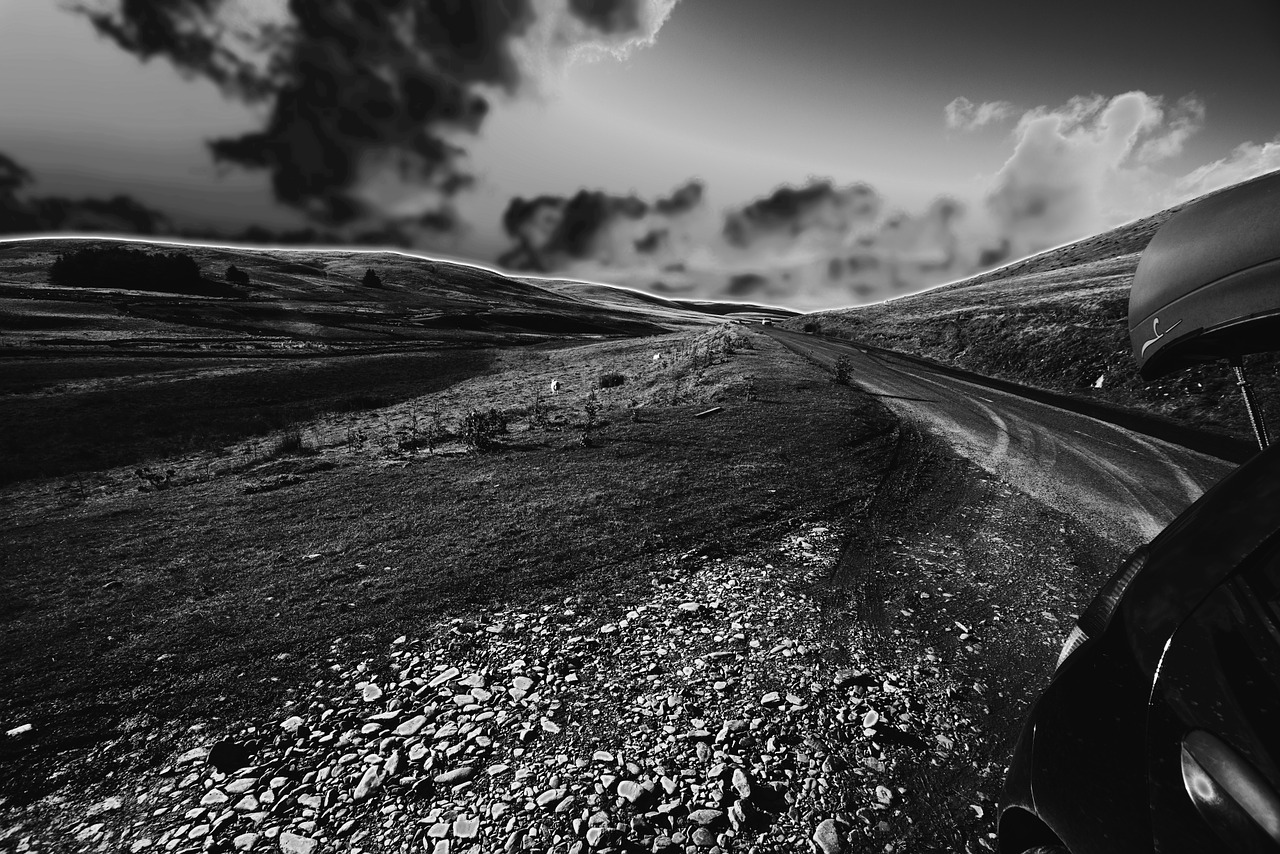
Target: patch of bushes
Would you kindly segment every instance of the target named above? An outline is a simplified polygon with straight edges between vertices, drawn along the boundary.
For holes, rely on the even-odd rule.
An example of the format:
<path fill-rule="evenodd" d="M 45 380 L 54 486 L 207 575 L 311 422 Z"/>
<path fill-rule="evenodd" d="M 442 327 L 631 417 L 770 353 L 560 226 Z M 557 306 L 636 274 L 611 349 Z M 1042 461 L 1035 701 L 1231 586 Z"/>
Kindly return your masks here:
<path fill-rule="evenodd" d="M 507 433 L 508 423 L 506 416 L 494 408 L 484 411 L 471 411 L 463 420 L 461 430 L 463 441 L 469 446 L 479 451 L 489 451 L 497 446 L 497 436 Z"/>
<path fill-rule="evenodd" d="M 623 374 L 611 372 L 603 374 L 599 377 L 599 388 L 611 388 L 620 386 L 625 383 L 626 378 Z"/>

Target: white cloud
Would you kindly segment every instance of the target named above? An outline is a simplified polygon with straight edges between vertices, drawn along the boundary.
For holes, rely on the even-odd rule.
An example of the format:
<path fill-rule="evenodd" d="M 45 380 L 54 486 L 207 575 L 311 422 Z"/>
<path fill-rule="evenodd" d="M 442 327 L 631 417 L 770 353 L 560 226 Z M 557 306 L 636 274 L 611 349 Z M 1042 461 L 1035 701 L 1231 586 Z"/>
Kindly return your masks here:
<path fill-rule="evenodd" d="M 1159 133 L 1146 140 L 1136 153 L 1137 159 L 1143 162 L 1152 162 L 1176 156 L 1182 152 L 1186 140 L 1203 126 L 1205 117 L 1205 105 L 1196 96 L 1186 96 L 1178 101 L 1169 114 L 1167 126 Z"/>
<path fill-rule="evenodd" d="M 944 107 L 947 128 L 965 131 L 971 131 L 991 123 L 1003 120 L 1013 114 L 1015 108 L 1012 103 L 1005 101 L 990 101 L 975 105 L 972 101 L 960 95 Z"/>
<path fill-rule="evenodd" d="M 1109 194 L 1114 177 L 1122 172 L 1141 135 L 1159 127 L 1163 117 L 1158 100 L 1140 92 L 1129 92 L 1105 101 L 1098 96 L 1078 97 L 1056 110 L 1038 108 L 1023 115 L 1015 129 L 1015 150 L 993 179 L 986 203 L 999 231 L 1016 255 L 1036 251 L 1105 228 Z"/>
<path fill-rule="evenodd" d="M 1176 180 L 1172 187 L 1170 204 L 1185 200 L 1280 169 L 1280 134 L 1270 141 L 1260 144 L 1249 142 L 1237 146 L 1229 156 L 1201 166 Z"/>

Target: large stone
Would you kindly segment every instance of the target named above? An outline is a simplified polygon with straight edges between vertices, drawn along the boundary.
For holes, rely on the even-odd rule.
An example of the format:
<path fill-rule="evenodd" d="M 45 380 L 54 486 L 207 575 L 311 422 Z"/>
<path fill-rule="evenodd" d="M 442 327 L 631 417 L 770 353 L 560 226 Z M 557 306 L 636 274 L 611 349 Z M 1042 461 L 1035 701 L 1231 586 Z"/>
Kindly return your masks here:
<path fill-rule="evenodd" d="M 567 788 L 556 788 L 547 790 L 538 795 L 534 802 L 541 808 L 548 808 L 553 806 L 565 798 L 567 792 Z"/>
<path fill-rule="evenodd" d="M 640 784 L 634 781 L 628 780 L 623 780 L 618 783 L 617 790 L 617 794 L 633 804 L 643 797 L 644 791 Z"/>
<path fill-rule="evenodd" d="M 460 675 L 460 670 L 455 667 L 451 667 L 440 673 L 428 683 L 428 687 L 435 688 L 448 682 L 456 678 Z"/>
<path fill-rule="evenodd" d="M 282 854 L 314 854 L 318 846 L 318 840 L 289 832 L 282 832 L 279 837 L 279 846 Z"/>
<path fill-rule="evenodd" d="M 749 798 L 752 793 L 752 787 L 750 778 L 742 768 L 734 768 L 732 775 L 732 785 L 740 798 Z"/>
<path fill-rule="evenodd" d="M 425 724 L 427 720 L 426 716 L 419 714 L 401 723 L 394 731 L 395 735 L 403 737 L 410 737 L 416 735 Z"/>
<path fill-rule="evenodd" d="M 209 754 L 209 750 L 202 747 L 196 747 L 185 752 L 177 758 L 176 764 L 183 765 L 206 759 Z"/>
<path fill-rule="evenodd" d="M 722 810 L 707 808 L 702 808 L 694 810 L 688 814 L 688 820 L 692 823 L 699 826 L 712 827 L 723 826 L 726 822 L 725 814 Z"/>
<path fill-rule="evenodd" d="M 473 778 L 476 774 L 479 766 L 467 765 L 444 772 L 434 777 L 433 780 L 437 785 L 446 787 L 460 784 Z"/>
<path fill-rule="evenodd" d="M 357 803 L 368 798 L 380 788 L 385 780 L 385 775 L 377 765 L 371 765 L 365 772 L 355 789 L 352 796 Z"/>
<path fill-rule="evenodd" d="M 818 825 L 813 834 L 812 840 L 822 854 L 841 854 L 844 850 L 844 841 L 836 823 L 833 819 L 826 819 Z"/>
<path fill-rule="evenodd" d="M 229 799 L 227 795 L 218 789 L 211 789 L 201 798 L 200 803 L 203 806 L 220 806 L 228 802 Z"/>
<path fill-rule="evenodd" d="M 479 817 L 467 816 L 463 815 L 455 819 L 452 826 L 453 835 L 459 839 L 474 839 L 478 834 L 480 822 Z"/>
<path fill-rule="evenodd" d="M 254 778 L 241 778 L 229 782 L 224 788 L 229 795 L 236 794 L 244 794 L 253 790 L 256 786 L 258 781 Z"/>

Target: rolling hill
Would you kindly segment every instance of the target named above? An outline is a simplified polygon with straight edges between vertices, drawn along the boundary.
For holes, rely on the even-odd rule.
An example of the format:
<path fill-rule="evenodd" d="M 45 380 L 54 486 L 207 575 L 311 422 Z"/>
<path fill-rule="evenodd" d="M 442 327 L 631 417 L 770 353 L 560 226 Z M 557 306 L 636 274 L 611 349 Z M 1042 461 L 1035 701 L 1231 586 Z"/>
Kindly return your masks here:
<path fill-rule="evenodd" d="M 573 282 L 550 288 L 532 280 L 513 279 L 484 269 L 388 251 L 238 248 L 105 239 L 56 237 L 0 241 L 0 345 L 11 346 L 81 340 L 120 342 L 147 338 L 176 340 L 270 338 L 325 344 L 390 344 L 420 342 L 499 343 L 571 335 L 631 336 L 663 333 L 716 322 L 724 307 L 701 308 L 660 299 L 622 298 L 597 300 L 598 286 L 573 287 Z M 249 274 L 237 297 L 192 296 L 118 288 L 76 288 L 49 285 L 47 272 L 57 256 L 86 248 L 122 246 L 153 252 L 183 251 L 197 262 L 205 279 L 220 282 L 231 264 Z M 383 286 L 366 288 L 361 282 L 366 269 L 375 269 Z"/>
<path fill-rule="evenodd" d="M 865 343 L 925 357 L 949 365 L 1045 389 L 1141 410 L 1187 425 L 1219 430 L 1252 441 L 1252 433 L 1227 363 L 1203 365 L 1146 383 L 1139 377 L 1130 350 L 1127 325 L 1128 292 L 1142 252 L 1160 226 L 1189 201 L 1107 231 L 932 290 L 869 306 L 808 314 L 785 322 L 784 327 L 854 339 Z M 1280 404 L 1279 359 L 1270 353 L 1249 358 L 1247 365 L 1264 409 L 1274 423 Z"/>

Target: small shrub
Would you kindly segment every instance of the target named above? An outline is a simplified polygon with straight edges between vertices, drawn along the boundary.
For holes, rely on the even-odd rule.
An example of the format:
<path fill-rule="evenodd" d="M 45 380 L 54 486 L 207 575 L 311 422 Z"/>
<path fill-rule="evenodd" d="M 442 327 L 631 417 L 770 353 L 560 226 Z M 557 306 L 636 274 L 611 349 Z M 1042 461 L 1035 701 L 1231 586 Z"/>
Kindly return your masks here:
<path fill-rule="evenodd" d="M 270 456 L 275 457 L 308 453 L 312 450 L 307 446 L 299 430 L 295 428 L 290 428 L 279 438 L 271 450 Z"/>
<path fill-rule="evenodd" d="M 614 373 L 610 373 L 602 374 L 599 378 L 599 388 L 611 388 L 620 386 L 625 383 L 625 376 L 619 373 Z"/>
<path fill-rule="evenodd" d="M 540 427 L 546 427 L 550 423 L 549 412 L 551 408 L 548 404 L 544 402 L 541 390 L 537 388 L 534 393 L 534 399 L 529 411 L 529 420 L 531 424 Z"/>
<path fill-rule="evenodd" d="M 841 356 L 835 364 L 833 380 L 836 384 L 846 385 L 850 385 L 851 374 L 852 368 L 850 360 L 845 356 Z"/>
<path fill-rule="evenodd" d="M 584 408 L 587 418 L 587 430 L 595 426 L 596 418 L 600 408 L 598 398 L 593 390 L 588 395 L 584 404 Z"/>
<path fill-rule="evenodd" d="M 433 453 L 436 445 L 445 435 L 438 412 L 433 411 L 425 422 L 420 422 L 417 411 L 413 410 L 410 415 L 411 421 L 409 429 L 405 431 L 401 431 L 398 446 L 400 450 L 409 451 L 416 451 L 424 448 Z"/>
<path fill-rule="evenodd" d="M 225 279 L 233 284 L 246 285 L 250 283 L 249 275 L 244 271 L 234 265 L 230 265 L 225 273 Z"/>
<path fill-rule="evenodd" d="M 494 408 L 490 408 L 487 412 L 472 411 L 464 418 L 461 431 L 463 440 L 467 445 L 479 451 L 486 451 L 496 447 L 498 436 L 507 432 L 507 417 Z"/>
<path fill-rule="evenodd" d="M 135 469 L 135 476 L 144 482 L 137 490 L 144 492 L 167 489 L 172 484 L 172 480 L 176 474 L 175 470 L 171 468 L 161 472 L 157 472 L 147 469 Z"/>
<path fill-rule="evenodd" d="M 372 269 L 372 268 L 368 268 L 362 280 L 362 284 L 366 287 L 382 287 L 383 283 L 378 274 Z"/>

